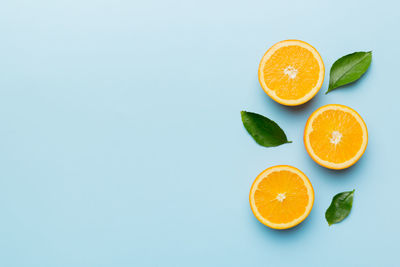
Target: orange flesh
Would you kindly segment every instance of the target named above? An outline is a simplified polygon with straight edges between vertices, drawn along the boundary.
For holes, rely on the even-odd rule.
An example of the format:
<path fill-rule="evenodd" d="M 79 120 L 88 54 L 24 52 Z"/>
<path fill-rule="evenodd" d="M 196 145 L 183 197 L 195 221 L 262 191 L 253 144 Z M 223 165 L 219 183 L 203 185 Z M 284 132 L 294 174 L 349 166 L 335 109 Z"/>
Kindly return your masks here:
<path fill-rule="evenodd" d="M 320 114 L 312 123 L 312 131 L 309 137 L 310 143 L 313 150 L 316 155 L 323 160 L 335 163 L 340 163 L 345 162 L 353 158 L 361 148 L 362 144 L 362 138 L 363 134 L 361 126 L 354 117 L 350 114 L 340 110 L 327 110 Z M 336 144 L 332 143 L 334 136 L 333 132 L 339 132 L 341 135 L 340 141 Z"/>
<path fill-rule="evenodd" d="M 280 48 L 266 61 L 263 69 L 266 85 L 275 92 L 278 97 L 289 100 L 296 100 L 303 97 L 315 87 L 319 79 L 320 68 L 318 62 L 310 51 L 300 46 L 286 46 Z M 290 66 L 297 70 L 296 78 L 290 78 L 289 75 L 285 74 L 285 69 Z"/>
<path fill-rule="evenodd" d="M 309 201 L 309 197 L 307 193 L 307 189 L 302 179 L 295 173 L 284 170 L 271 173 L 259 183 L 254 195 L 255 204 L 259 213 L 266 219 L 271 222 L 277 224 L 290 222 L 298 218 L 304 214 L 307 205 Z M 282 202 L 277 199 L 278 194 L 285 194 L 285 198 Z"/>

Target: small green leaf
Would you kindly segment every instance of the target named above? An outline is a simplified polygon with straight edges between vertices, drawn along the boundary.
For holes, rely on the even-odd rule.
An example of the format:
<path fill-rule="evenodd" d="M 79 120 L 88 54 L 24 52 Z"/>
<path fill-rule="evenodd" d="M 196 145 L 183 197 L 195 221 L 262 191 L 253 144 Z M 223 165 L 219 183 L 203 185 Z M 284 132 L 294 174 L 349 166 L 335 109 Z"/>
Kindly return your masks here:
<path fill-rule="evenodd" d="M 370 65 L 372 60 L 372 51 L 367 52 L 356 52 L 345 56 L 335 61 L 331 68 L 330 73 L 329 87 L 326 94 L 335 89 L 339 87 L 356 81 L 366 72 Z"/>
<path fill-rule="evenodd" d="M 325 217 L 329 225 L 335 224 L 342 221 L 344 219 L 348 216 L 352 208 L 353 198 L 355 190 L 351 191 L 350 191 L 339 193 L 337 194 L 333 197 L 332 202 L 328 209 L 326 210 Z"/>
<path fill-rule="evenodd" d="M 287 143 L 291 143 L 291 141 L 288 141 L 286 135 L 282 129 L 273 121 L 268 118 L 263 116 L 256 113 L 241 111 L 241 115 L 242 121 L 244 126 L 248 132 L 259 145 L 267 147 L 273 147 L 281 145 Z"/>

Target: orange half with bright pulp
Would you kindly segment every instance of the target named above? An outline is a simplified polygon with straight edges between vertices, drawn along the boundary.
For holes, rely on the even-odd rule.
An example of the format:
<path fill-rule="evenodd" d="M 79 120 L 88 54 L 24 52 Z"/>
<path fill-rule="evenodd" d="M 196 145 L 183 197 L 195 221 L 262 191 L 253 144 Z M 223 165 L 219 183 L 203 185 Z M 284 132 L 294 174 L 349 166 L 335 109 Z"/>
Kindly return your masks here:
<path fill-rule="evenodd" d="M 324 80 L 325 69 L 321 56 L 315 48 L 306 42 L 298 40 L 286 40 L 277 43 L 268 50 L 263 57 L 259 65 L 258 76 L 260 84 L 263 89 L 272 99 L 281 104 L 291 106 L 300 105 L 310 100 L 320 89 Z"/>
<path fill-rule="evenodd" d="M 342 169 L 350 167 L 358 161 L 364 153 L 366 149 L 368 141 L 368 133 L 366 125 L 362 118 L 356 111 L 349 107 L 337 104 L 329 104 L 318 109 L 310 115 L 305 127 L 304 134 L 304 141 L 305 147 L 308 153 L 313 160 L 322 166 L 332 169 Z"/>
<path fill-rule="evenodd" d="M 249 198 L 252 211 L 255 216 L 260 222 L 269 227 L 275 229 L 285 229 L 293 227 L 302 222 L 309 214 L 312 208 L 314 200 L 314 192 L 311 183 L 304 173 L 294 167 L 286 165 L 279 165 L 267 169 L 258 175 L 251 188 Z"/>

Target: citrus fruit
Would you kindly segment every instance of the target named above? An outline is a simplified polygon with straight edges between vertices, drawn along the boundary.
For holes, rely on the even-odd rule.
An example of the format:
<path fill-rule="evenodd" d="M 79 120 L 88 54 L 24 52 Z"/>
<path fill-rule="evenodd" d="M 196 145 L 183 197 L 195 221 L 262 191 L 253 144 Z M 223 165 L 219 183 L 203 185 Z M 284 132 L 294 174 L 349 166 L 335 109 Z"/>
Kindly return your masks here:
<path fill-rule="evenodd" d="M 251 208 L 255 216 L 260 222 L 269 227 L 275 229 L 285 229 L 293 227 L 302 222 L 309 214 L 312 208 L 314 200 L 314 193 L 312 185 L 304 173 L 294 167 L 285 165 L 281 165 L 268 168 L 258 175 L 251 188 L 249 197 Z"/>
<path fill-rule="evenodd" d="M 299 105 L 304 103 L 311 99 L 321 88 L 324 78 L 325 68 L 321 57 L 315 48 L 303 41 L 297 40 L 286 40 L 277 43 L 270 48 L 265 54 L 261 60 L 259 67 L 258 76 L 260 84 L 263 89 L 272 99 L 281 104 L 291 106 Z"/>
<path fill-rule="evenodd" d="M 349 167 L 358 161 L 365 151 L 368 141 L 368 134 L 366 124 L 358 113 L 349 107 L 337 104 L 330 104 L 321 107 L 311 114 L 306 124 L 304 132 L 304 142 L 306 150 L 313 160 L 322 166 L 332 169 L 343 169 Z"/>

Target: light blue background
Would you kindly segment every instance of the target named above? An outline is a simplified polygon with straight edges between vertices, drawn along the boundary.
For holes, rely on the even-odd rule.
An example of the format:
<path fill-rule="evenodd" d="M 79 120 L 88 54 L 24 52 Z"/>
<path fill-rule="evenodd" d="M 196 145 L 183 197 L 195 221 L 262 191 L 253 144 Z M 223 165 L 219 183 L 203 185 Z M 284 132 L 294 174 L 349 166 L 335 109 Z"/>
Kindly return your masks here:
<path fill-rule="evenodd" d="M 206 1 L 50 0 L 2 1 L 0 7 L 0 267 L 114 266 L 326 266 L 400 266 L 398 255 L 400 213 L 399 208 L 399 91 L 399 5 L 397 1 Z M 260 88 L 257 78 L 258 63 L 265 51 L 277 41 L 290 38 L 304 40 L 317 47 L 327 67 L 325 82 L 320 92 L 310 103 L 300 107 L 288 108 L 275 103 Z M 320 167 L 309 158 L 303 146 L 302 135 L 306 119 L 316 108 L 329 103 L 350 105 L 363 116 L 369 129 L 369 143 L 366 153 L 354 167 L 344 171 L 331 171 Z M 315 189 L 315 204 L 310 216 L 298 227 L 285 231 L 275 231 L 261 225 L 250 212 L 248 194 L 252 182 L 260 171 L 277 164 L 290 164 L 307 173 Z M 357 83 L 326 95 L 330 65 L 348 52 L 373 50 L 373 62 L 367 74 Z M 274 148 L 264 148 L 257 145 L 243 128 L 240 118 L 240 110 L 256 111 L 277 121 L 294 143 Z M 340 224 L 328 227 L 323 215 L 334 194 L 356 188 L 352 214 Z"/>

